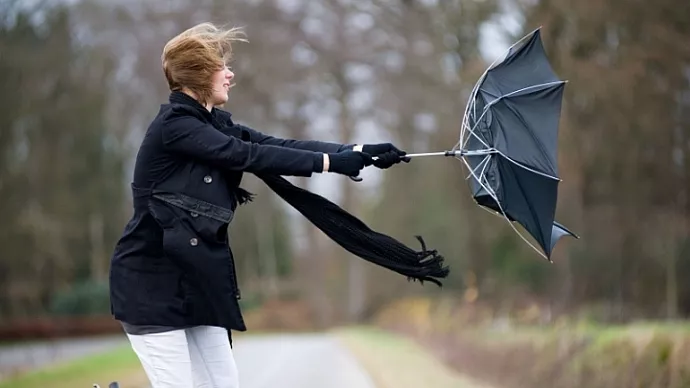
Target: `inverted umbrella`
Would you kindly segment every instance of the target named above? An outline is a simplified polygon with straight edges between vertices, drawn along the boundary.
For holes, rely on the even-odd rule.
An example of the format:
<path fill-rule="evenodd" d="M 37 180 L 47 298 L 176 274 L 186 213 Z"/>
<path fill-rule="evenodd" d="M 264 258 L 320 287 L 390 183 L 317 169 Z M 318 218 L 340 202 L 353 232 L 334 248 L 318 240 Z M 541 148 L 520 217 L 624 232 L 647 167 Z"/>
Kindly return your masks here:
<path fill-rule="evenodd" d="M 407 154 L 411 158 L 422 156 L 452 156 L 464 162 L 468 169 L 473 197 L 477 204 L 504 217 L 525 242 L 550 261 L 553 248 L 557 241 L 564 236 L 579 237 L 555 221 L 555 214 L 559 182 L 557 156 L 557 142 L 563 92 L 566 81 L 560 80 L 554 72 L 544 51 L 539 28 L 524 37 L 514 44 L 485 71 L 472 90 L 464 113 L 459 141 L 451 150 L 431 153 Z M 516 222 L 523 226 L 539 245 L 540 251 L 523 236 L 512 223 Z"/>

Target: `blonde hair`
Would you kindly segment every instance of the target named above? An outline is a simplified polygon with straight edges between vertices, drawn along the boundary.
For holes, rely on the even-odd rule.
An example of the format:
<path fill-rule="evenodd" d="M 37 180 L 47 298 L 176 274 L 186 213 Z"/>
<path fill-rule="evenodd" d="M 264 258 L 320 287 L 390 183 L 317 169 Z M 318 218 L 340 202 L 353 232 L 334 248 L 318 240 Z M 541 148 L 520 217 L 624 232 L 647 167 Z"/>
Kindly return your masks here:
<path fill-rule="evenodd" d="M 193 92 L 201 103 L 207 102 L 213 93 L 212 86 L 212 77 L 214 73 L 224 68 L 232 59 L 232 42 L 237 41 L 247 42 L 241 28 L 222 29 L 209 22 L 199 24 L 181 33 L 170 40 L 165 46 L 161 57 L 163 69 L 170 91 L 179 91 L 186 88 Z"/>

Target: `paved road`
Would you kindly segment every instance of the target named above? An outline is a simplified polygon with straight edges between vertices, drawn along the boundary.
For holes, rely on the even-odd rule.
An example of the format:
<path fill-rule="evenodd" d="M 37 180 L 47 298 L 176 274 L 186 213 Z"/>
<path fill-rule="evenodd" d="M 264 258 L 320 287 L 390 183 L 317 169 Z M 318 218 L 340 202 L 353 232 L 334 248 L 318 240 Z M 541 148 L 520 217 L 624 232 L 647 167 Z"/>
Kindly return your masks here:
<path fill-rule="evenodd" d="M 349 352 L 344 349 L 335 339 L 326 335 L 317 334 L 254 336 L 235 340 L 234 352 L 240 375 L 240 387 L 245 388 L 266 388 L 270 387 L 293 388 L 374 388 L 374 384 L 366 373 Z"/>
<path fill-rule="evenodd" d="M 241 388 L 266 388 L 270 387 L 293 388 L 375 388 L 367 374 L 351 355 L 332 337 L 322 334 L 286 334 L 284 335 L 259 335 L 235 339 L 234 354 L 239 369 Z M 23 345 L 0 347 L 0 380 L 4 372 L 18 368 L 39 367 L 59 359 L 69 359 L 96 353 L 127 343 L 125 336 L 113 336 L 94 339 L 76 339 L 47 342 L 39 342 L 29 345 Z"/>
<path fill-rule="evenodd" d="M 116 335 L 112 336 L 107 336 L 83 339 L 63 339 L 51 341 L 36 341 L 29 344 L 6 345 L 0 346 L 0 381 L 2 376 L 14 370 L 24 370 L 41 367 L 55 362 L 69 360 L 102 352 L 127 343 L 126 337 L 122 335 Z"/>

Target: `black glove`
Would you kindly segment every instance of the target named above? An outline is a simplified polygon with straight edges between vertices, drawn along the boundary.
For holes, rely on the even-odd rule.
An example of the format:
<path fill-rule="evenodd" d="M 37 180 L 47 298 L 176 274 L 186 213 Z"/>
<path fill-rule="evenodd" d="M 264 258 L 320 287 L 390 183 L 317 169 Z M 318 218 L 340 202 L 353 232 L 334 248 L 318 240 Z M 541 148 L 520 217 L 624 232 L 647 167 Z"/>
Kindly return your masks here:
<path fill-rule="evenodd" d="M 399 154 L 394 151 L 390 151 L 385 153 L 378 155 L 376 160 L 373 160 L 373 165 L 380 169 L 385 169 L 389 168 L 394 165 L 399 163 L 404 160 L 405 162 L 409 162 L 410 158 L 402 158 Z"/>
<path fill-rule="evenodd" d="M 358 176 L 360 172 L 363 168 L 372 164 L 372 156 L 361 152 L 351 151 L 345 151 L 338 153 L 329 153 L 329 166 L 328 171 L 330 172 L 337 173 L 349 176 Z"/>
<path fill-rule="evenodd" d="M 378 156 L 381 154 L 387 153 L 393 151 L 399 155 L 403 157 L 406 153 L 400 150 L 390 143 L 380 143 L 378 144 L 365 144 L 362 148 L 362 152 L 367 153 L 373 156 Z"/>
<path fill-rule="evenodd" d="M 362 146 L 362 152 L 375 156 L 378 159 L 373 161 L 373 165 L 381 169 L 386 169 L 403 161 L 407 163 L 412 159 L 404 157 L 407 152 L 400 150 L 391 143 L 382 143 L 380 144 L 367 144 Z"/>

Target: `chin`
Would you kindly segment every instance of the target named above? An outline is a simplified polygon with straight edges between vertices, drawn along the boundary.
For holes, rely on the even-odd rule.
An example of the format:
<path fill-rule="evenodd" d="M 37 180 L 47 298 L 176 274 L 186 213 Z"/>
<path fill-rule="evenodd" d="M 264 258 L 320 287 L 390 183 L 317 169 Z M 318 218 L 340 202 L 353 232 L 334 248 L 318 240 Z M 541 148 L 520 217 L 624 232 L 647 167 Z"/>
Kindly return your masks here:
<path fill-rule="evenodd" d="M 213 105 L 216 106 L 223 106 L 228 100 L 228 98 L 226 97 L 224 98 L 217 98 L 214 103 Z"/>

